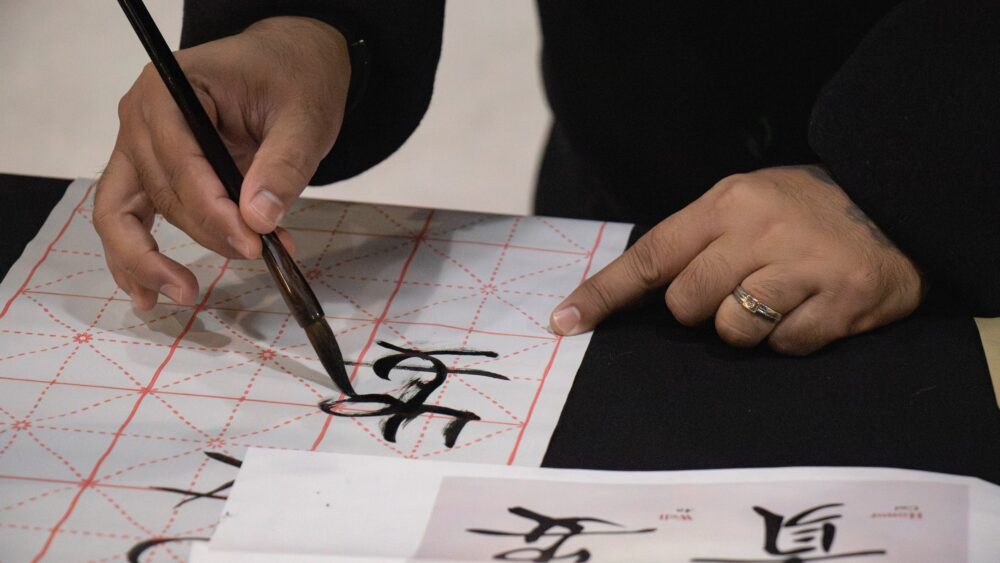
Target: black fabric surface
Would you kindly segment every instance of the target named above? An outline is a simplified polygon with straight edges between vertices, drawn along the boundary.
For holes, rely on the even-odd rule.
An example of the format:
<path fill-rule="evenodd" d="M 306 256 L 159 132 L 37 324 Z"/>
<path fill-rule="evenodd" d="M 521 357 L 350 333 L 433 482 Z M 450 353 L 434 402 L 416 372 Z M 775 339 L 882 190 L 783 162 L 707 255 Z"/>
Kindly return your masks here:
<path fill-rule="evenodd" d="M 710 329 L 694 330 L 675 323 L 657 296 L 634 309 L 615 316 L 596 330 L 545 458 L 545 466 L 645 470 L 810 465 L 903 467 L 975 476 L 1000 484 L 1000 418 L 976 327 L 971 317 L 943 315 L 949 304 L 931 301 L 906 321 L 836 344 L 809 358 L 784 358 L 763 350 L 742 351 L 725 346 Z M 0 175 L 0 222 L 5 228 L 0 270 L 6 273 L 64 191 L 68 181 Z"/>
<path fill-rule="evenodd" d="M 959 296 L 954 304 L 979 315 L 1000 315 L 1000 191 L 995 180 L 1000 174 L 1000 40 L 1000 4 L 994 0 L 863 0 L 666 2 L 653 0 L 538 0 L 543 40 L 542 71 L 555 125 L 538 181 L 537 214 L 649 223 L 655 223 L 682 208 L 727 175 L 778 165 L 823 163 L 845 191 L 937 283 Z M 235 33 L 253 21 L 276 15 L 306 12 L 335 23 L 349 16 L 373 51 L 368 92 L 314 179 L 324 184 L 362 172 L 398 149 L 419 121 L 428 105 L 440 50 L 443 0 L 186 0 L 183 42 L 185 46 Z"/>
<path fill-rule="evenodd" d="M 4 233 L 0 240 L 0 280 L 4 277 L 9 269 L 21 254 L 26 246 L 41 227 L 51 210 L 64 194 L 69 181 L 60 179 L 20 176 L 0 173 L 0 224 Z"/>

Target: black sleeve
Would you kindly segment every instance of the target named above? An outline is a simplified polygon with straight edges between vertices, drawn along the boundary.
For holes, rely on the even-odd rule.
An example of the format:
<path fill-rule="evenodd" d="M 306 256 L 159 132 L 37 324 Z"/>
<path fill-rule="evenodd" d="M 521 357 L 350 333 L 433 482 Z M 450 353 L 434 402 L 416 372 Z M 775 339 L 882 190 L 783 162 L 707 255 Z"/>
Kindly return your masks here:
<path fill-rule="evenodd" d="M 432 94 L 435 71 L 440 54 L 444 0 L 338 0 L 186 0 L 184 7 L 181 47 L 184 48 L 238 33 L 255 22 L 270 17 L 285 15 L 309 16 L 326 22 L 366 42 L 371 63 L 365 91 L 344 122 L 336 144 L 320 165 L 311 183 L 326 184 L 354 176 L 382 161 L 400 147 L 415 129 L 426 111 Z"/>
<path fill-rule="evenodd" d="M 904 2 L 879 22 L 821 93 L 814 107 L 809 135 L 812 147 L 847 194 L 927 273 L 933 283 L 966 302 L 974 315 L 1000 316 L 1000 3 L 993 0 L 914 0 Z"/>

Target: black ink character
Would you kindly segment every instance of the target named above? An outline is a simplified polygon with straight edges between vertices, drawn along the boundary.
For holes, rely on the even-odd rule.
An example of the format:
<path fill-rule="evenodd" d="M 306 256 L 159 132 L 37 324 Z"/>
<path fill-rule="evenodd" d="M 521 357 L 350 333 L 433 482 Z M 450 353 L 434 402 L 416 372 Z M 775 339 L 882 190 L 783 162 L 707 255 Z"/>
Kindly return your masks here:
<path fill-rule="evenodd" d="M 180 507 L 187 503 L 200 498 L 208 498 L 224 500 L 229 497 L 219 494 L 232 487 L 235 481 L 231 480 L 207 492 L 203 492 L 191 491 L 169 487 L 151 487 L 157 490 L 185 495 L 187 498 L 180 501 L 174 506 L 175 509 Z M 242 465 L 241 461 L 221 453 L 213 452 L 204 452 L 206 456 L 212 459 L 238 468 Z"/>
<path fill-rule="evenodd" d="M 175 505 L 174 510 L 194 500 L 203 498 L 223 500 L 229 497 L 220 494 L 233 486 L 235 481 L 231 480 L 206 492 L 192 491 L 170 487 L 151 487 L 151 489 L 184 495 L 186 497 Z M 130 563 L 139 563 L 141 555 L 148 550 L 162 544 L 178 542 L 203 541 L 209 541 L 208 537 L 163 537 L 149 539 L 138 543 L 131 547 L 125 556 Z M 232 457 L 216 452 L 204 452 L 206 456 L 213 460 L 238 468 L 242 465 L 241 461 Z"/>
<path fill-rule="evenodd" d="M 573 560 L 578 563 L 589 561 L 591 556 L 587 549 L 582 548 L 570 553 L 559 554 L 560 547 L 574 536 L 589 535 L 639 534 L 653 532 L 657 528 L 648 528 L 637 530 L 621 530 L 585 531 L 584 522 L 588 522 L 618 527 L 623 527 L 619 524 L 598 518 L 584 517 L 552 518 L 521 507 L 512 507 L 507 510 L 512 514 L 535 521 L 537 526 L 525 533 L 472 528 L 466 531 L 473 533 L 489 535 L 522 537 L 526 543 L 534 543 L 544 537 L 554 536 L 556 541 L 547 547 L 533 547 L 517 548 L 494 555 L 494 560 L 545 562 L 557 560 Z"/>
<path fill-rule="evenodd" d="M 754 559 L 692 559 L 691 562 L 708 563 L 797 563 L 885 555 L 886 550 L 869 550 L 835 554 L 830 554 L 836 533 L 836 528 L 832 521 L 842 518 L 841 514 L 822 512 L 844 505 L 840 503 L 832 503 L 817 506 L 807 509 L 787 519 L 782 515 L 773 513 L 762 507 L 754 506 L 753 510 L 763 518 L 765 527 L 764 551 L 768 554 L 780 558 Z M 781 544 L 791 544 L 782 549 Z M 782 531 L 788 532 L 783 536 Z"/>
<path fill-rule="evenodd" d="M 320 403 L 320 408 L 328 414 L 341 417 L 388 417 L 381 424 L 383 439 L 395 443 L 399 428 L 422 414 L 438 414 L 447 416 L 453 419 L 445 428 L 443 433 L 446 446 L 450 448 L 454 446 L 461 431 L 468 422 L 481 419 L 476 413 L 443 406 L 425 404 L 429 398 L 445 381 L 450 374 L 474 375 L 509 381 L 505 376 L 488 371 L 472 369 L 450 369 L 436 356 L 481 356 L 494 358 L 498 356 L 495 352 L 487 352 L 463 350 L 447 350 L 423 351 L 403 348 L 379 340 L 378 345 L 398 353 L 382 357 L 372 364 L 372 369 L 378 377 L 388 381 L 390 372 L 395 369 L 430 372 L 435 373 L 431 380 L 412 379 L 405 384 L 402 396 L 398 398 L 387 394 L 359 394 L 340 400 L 327 399 Z M 379 404 L 384 406 L 372 411 L 349 411 L 336 408 L 347 404 Z M 401 362 L 411 358 L 416 358 L 429 362 L 431 367 L 400 366 Z"/>
<path fill-rule="evenodd" d="M 175 538 L 156 538 L 139 542 L 129 549 L 126 556 L 129 563 L 139 563 L 141 555 L 146 551 L 152 548 L 162 544 L 177 542 L 200 541 L 210 541 L 209 537 L 177 537 Z"/>

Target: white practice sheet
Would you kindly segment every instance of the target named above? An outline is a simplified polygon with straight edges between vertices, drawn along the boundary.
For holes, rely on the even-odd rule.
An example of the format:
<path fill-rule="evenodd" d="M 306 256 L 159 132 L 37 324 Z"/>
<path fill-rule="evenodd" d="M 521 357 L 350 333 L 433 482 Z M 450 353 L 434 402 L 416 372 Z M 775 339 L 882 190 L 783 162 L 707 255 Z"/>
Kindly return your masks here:
<path fill-rule="evenodd" d="M 416 459 L 442 459 L 508 465 L 539 466 L 590 337 L 559 338 L 547 331 L 548 312 L 578 284 L 622 252 L 630 230 L 629 225 L 536 217 L 513 217 L 302 200 L 283 221 L 298 243 L 297 260 L 323 304 L 359 393 L 411 399 L 418 384 L 433 387 L 426 404 L 474 414 L 447 445 L 443 433 L 455 417 L 422 412 L 389 438 L 383 425 L 390 416 L 362 416 L 385 405 L 377 403 L 341 405 L 332 417 L 316 407 L 322 399 L 340 399 L 260 261 L 229 261 L 204 249 L 158 217 L 153 230 L 162 250 L 194 271 L 202 290 L 194 308 L 164 302 L 148 313 L 136 312 L 110 277 L 92 221 L 93 182 L 77 180 L 0 286 L 0 556 L 5 561 L 119 561 L 129 549 L 146 547 L 142 561 L 183 560 L 192 542 L 143 543 L 158 539 L 209 537 L 216 526 L 229 482 L 248 447 L 328 451 Z M 428 360 L 409 357 L 378 378 L 371 364 L 401 349 L 431 352 L 448 369 L 441 383 Z"/>
<path fill-rule="evenodd" d="M 423 462 L 377 457 L 252 449 L 247 455 L 212 542 L 195 545 L 195 563 L 263 561 L 421 561 L 489 561 L 493 560 L 691 563 L 828 561 L 995 563 L 1000 544 L 1000 487 L 970 478 L 915 471 L 874 468 L 788 468 L 666 472 L 611 472 L 491 466 L 445 462 Z"/>

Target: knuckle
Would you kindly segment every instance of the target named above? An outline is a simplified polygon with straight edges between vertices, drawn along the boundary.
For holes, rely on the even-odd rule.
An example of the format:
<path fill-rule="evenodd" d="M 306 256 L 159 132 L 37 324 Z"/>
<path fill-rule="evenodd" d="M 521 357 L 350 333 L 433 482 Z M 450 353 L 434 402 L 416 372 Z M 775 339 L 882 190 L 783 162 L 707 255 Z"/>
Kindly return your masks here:
<path fill-rule="evenodd" d="M 171 221 L 175 218 L 178 202 L 175 196 L 169 188 L 163 187 L 153 188 L 155 187 L 147 187 L 147 194 L 155 209 L 166 218 Z"/>
<path fill-rule="evenodd" d="M 299 185 L 305 186 L 312 177 L 307 171 L 310 159 L 308 154 L 304 149 L 297 147 L 286 147 L 274 153 L 272 157 L 275 164 L 289 172 L 293 173 L 295 182 Z"/>
<path fill-rule="evenodd" d="M 154 254 L 158 252 L 155 248 L 150 248 L 133 255 L 122 257 L 123 259 L 122 270 L 130 276 L 138 280 L 140 279 L 140 268 L 147 257 L 152 253 Z"/>
<path fill-rule="evenodd" d="M 694 300 L 676 280 L 667 290 L 665 299 L 667 307 L 681 325 L 690 326 L 698 324 L 702 319 L 696 306 L 693 305 Z"/>
<path fill-rule="evenodd" d="M 759 183 L 745 174 L 735 174 L 727 177 L 719 181 L 714 188 L 717 193 L 715 200 L 716 207 L 720 210 L 739 210 L 759 198 Z"/>
<path fill-rule="evenodd" d="M 783 302 L 788 290 L 781 281 L 774 279 L 764 279 L 757 281 L 753 281 L 752 286 L 748 287 L 744 284 L 744 289 L 767 304 Z"/>
<path fill-rule="evenodd" d="M 662 283 L 661 269 L 657 245 L 650 239 L 646 239 L 637 243 L 627 252 L 623 255 L 625 271 L 644 287 L 652 287 Z"/>
<path fill-rule="evenodd" d="M 134 95 L 133 90 L 130 90 L 120 98 L 117 107 L 117 114 L 120 123 L 126 122 L 130 115 L 134 106 Z"/>
<path fill-rule="evenodd" d="M 808 349 L 800 339 L 792 337 L 784 333 L 783 335 L 770 338 L 768 344 L 771 349 L 780 354 L 788 356 L 803 356 L 808 353 Z"/>
<path fill-rule="evenodd" d="M 615 301 L 611 291 L 605 284 L 594 278 L 593 282 L 582 285 L 587 301 L 597 308 L 600 313 L 605 314 L 610 313 L 614 306 Z"/>
<path fill-rule="evenodd" d="M 846 282 L 846 289 L 849 295 L 866 300 L 879 296 L 882 292 L 884 281 L 882 273 L 879 268 L 866 265 L 853 270 L 847 275 Z"/>

